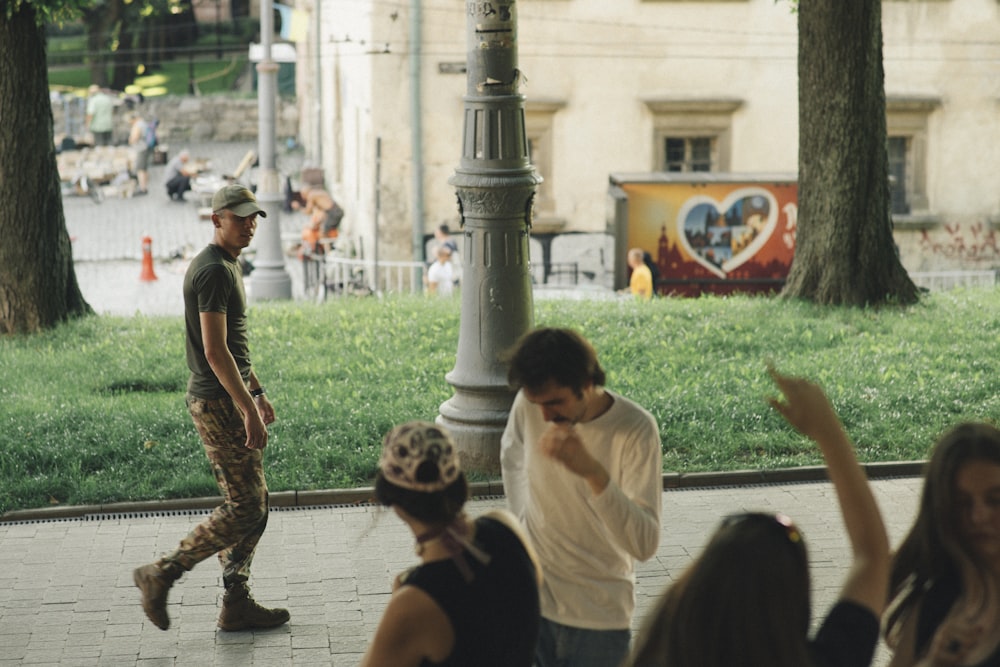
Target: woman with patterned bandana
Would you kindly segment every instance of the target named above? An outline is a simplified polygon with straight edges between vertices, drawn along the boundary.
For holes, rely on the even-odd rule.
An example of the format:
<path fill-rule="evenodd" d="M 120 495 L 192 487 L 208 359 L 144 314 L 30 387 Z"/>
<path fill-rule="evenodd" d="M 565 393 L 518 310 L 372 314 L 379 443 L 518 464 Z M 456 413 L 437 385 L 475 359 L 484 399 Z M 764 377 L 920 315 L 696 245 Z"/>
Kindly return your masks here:
<path fill-rule="evenodd" d="M 419 564 L 396 577 L 391 598 L 362 663 L 362 667 L 415 667 L 429 664 L 486 667 L 528 667 L 532 664 L 539 625 L 538 570 L 533 554 L 512 515 L 500 509 L 473 520 L 462 511 L 468 496 L 468 484 L 459 466 L 458 455 L 448 434 L 434 423 L 412 422 L 395 427 L 385 438 L 375 482 L 375 494 L 379 503 L 392 508 L 414 533 Z"/>

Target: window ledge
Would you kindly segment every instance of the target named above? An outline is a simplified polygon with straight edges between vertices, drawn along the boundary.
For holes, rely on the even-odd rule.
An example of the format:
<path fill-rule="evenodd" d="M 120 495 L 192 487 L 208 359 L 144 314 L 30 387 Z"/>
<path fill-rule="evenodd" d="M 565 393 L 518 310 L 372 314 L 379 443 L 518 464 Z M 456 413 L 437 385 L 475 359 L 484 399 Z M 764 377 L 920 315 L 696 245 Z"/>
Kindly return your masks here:
<path fill-rule="evenodd" d="M 886 94 L 886 111 L 889 113 L 910 113 L 929 114 L 942 106 L 942 102 L 941 97 Z"/>
<path fill-rule="evenodd" d="M 537 211 L 533 218 L 532 225 L 532 233 L 555 233 L 564 231 L 567 223 L 566 219 L 552 215 L 538 214 Z"/>
<path fill-rule="evenodd" d="M 662 97 L 649 97 L 641 100 L 653 114 L 716 114 L 731 115 L 740 109 L 744 103 L 743 99 L 729 98 L 684 98 Z"/>
<path fill-rule="evenodd" d="M 895 230 L 920 230 L 933 229 L 939 227 L 943 224 L 943 219 L 941 215 L 929 212 L 917 212 L 919 213 L 901 214 L 892 214 L 892 219 Z"/>
<path fill-rule="evenodd" d="M 530 113 L 549 114 L 553 114 L 567 106 L 567 100 L 560 98 L 537 98 L 529 100 L 525 100 L 524 105 L 525 111 Z"/>

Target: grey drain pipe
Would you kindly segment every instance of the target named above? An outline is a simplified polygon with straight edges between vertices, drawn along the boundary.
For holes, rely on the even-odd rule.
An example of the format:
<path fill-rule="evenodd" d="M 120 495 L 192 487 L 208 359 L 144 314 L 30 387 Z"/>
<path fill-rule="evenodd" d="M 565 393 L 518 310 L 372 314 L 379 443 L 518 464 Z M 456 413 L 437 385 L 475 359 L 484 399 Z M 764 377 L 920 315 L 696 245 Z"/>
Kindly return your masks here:
<path fill-rule="evenodd" d="M 424 180 L 422 137 L 421 73 L 422 69 L 422 15 L 421 0 L 410 0 L 410 109 L 411 121 L 413 209 L 412 216 L 412 241 L 414 261 L 423 262 L 424 207 L 423 178 Z"/>

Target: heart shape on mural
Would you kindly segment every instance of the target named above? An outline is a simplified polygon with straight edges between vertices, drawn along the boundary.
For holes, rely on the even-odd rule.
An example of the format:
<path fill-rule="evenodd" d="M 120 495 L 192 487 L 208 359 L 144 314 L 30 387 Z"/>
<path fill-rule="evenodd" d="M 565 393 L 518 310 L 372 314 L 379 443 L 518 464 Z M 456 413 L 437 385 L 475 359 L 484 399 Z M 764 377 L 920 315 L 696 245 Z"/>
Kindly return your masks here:
<path fill-rule="evenodd" d="M 739 188 L 728 195 L 721 204 L 711 197 L 700 195 L 692 197 L 685 201 L 677 216 L 677 230 L 681 245 L 693 259 L 721 278 L 726 278 L 728 273 L 745 263 L 764 246 L 775 228 L 778 216 L 777 203 L 773 195 L 765 189 L 757 187 Z"/>

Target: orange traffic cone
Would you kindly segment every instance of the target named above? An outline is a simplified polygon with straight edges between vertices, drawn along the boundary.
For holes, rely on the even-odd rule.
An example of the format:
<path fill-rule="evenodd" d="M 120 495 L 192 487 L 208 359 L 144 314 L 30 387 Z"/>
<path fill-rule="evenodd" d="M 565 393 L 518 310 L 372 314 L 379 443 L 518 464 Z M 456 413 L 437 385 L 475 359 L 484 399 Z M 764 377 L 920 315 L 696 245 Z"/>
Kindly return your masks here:
<path fill-rule="evenodd" d="M 152 250 L 151 252 L 152 241 L 151 237 L 145 236 L 142 240 L 142 249 L 143 253 L 142 262 L 142 269 L 140 277 L 140 281 L 156 281 L 157 277 L 154 272 L 153 265 Z"/>

